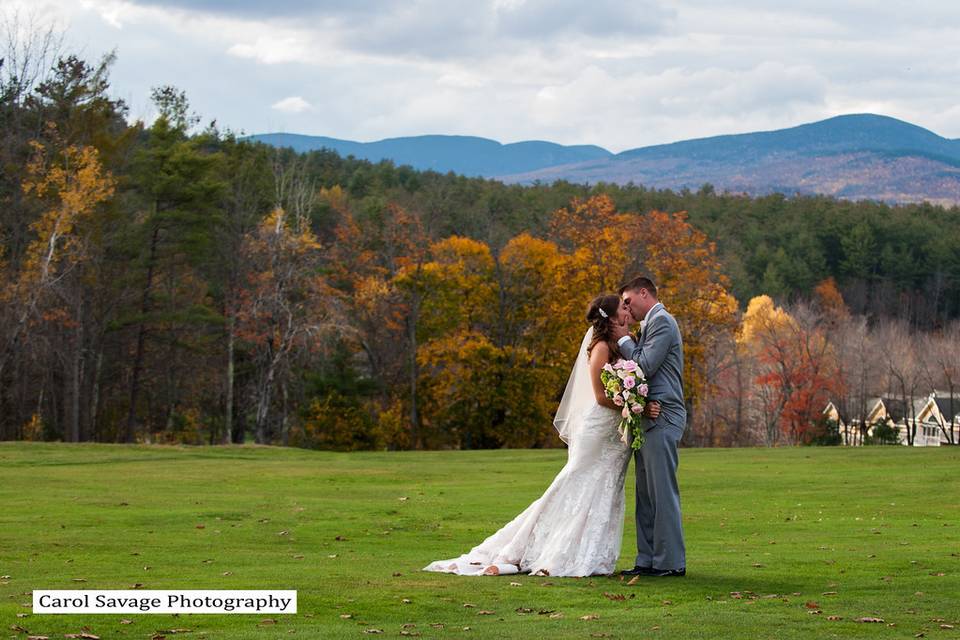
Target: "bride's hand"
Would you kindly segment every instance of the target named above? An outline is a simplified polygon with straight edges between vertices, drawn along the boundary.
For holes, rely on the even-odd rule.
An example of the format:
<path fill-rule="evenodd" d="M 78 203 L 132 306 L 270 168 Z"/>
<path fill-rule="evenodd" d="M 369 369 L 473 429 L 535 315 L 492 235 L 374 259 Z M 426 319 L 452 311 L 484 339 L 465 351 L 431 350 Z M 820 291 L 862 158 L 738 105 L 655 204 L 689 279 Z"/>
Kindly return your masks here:
<path fill-rule="evenodd" d="M 654 419 L 658 417 L 660 413 L 661 407 L 659 402 L 651 401 L 646 404 L 644 408 L 643 415 L 648 418 Z"/>

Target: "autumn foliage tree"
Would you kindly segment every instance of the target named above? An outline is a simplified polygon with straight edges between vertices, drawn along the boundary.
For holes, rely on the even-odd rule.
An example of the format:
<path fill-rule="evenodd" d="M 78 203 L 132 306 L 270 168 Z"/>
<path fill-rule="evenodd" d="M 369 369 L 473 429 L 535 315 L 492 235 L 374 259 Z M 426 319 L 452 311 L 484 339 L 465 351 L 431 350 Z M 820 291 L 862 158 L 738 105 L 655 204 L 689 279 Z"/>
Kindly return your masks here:
<path fill-rule="evenodd" d="M 71 441 L 80 440 L 80 387 L 83 376 L 84 296 L 77 289 L 92 250 L 93 217 L 99 206 L 113 195 L 115 182 L 112 176 L 101 167 L 95 147 L 67 145 L 59 149 L 34 141 L 32 145 L 34 153 L 27 167 L 27 176 L 22 185 L 24 194 L 41 202 L 42 214 L 29 226 L 34 236 L 27 248 L 19 272 L 7 285 L 1 297 L 13 313 L 13 323 L 0 353 L 0 381 L 7 364 L 31 329 L 50 323 L 72 337 L 64 368 L 67 374 L 68 436 Z"/>
<path fill-rule="evenodd" d="M 758 405 L 757 409 L 767 443 L 772 444 L 778 441 L 777 436 L 790 443 L 808 442 L 816 435 L 815 431 L 828 401 L 845 391 L 837 370 L 837 363 L 823 330 L 823 319 L 808 306 L 798 306 L 793 314 L 775 305 L 769 297 L 761 296 L 751 300 L 744 318 L 741 340 L 744 347 L 756 358 L 757 368 L 754 380 L 758 388 Z"/>
<path fill-rule="evenodd" d="M 689 224 L 686 214 L 682 212 L 672 215 L 654 210 L 644 216 L 642 231 L 643 264 L 658 286 L 659 297 L 677 320 L 683 336 L 684 354 L 684 392 L 691 414 L 693 406 L 715 390 L 715 380 L 708 374 L 707 355 L 725 338 L 731 335 L 737 324 L 737 300 L 728 292 L 729 282 L 718 259 L 715 245 L 700 231 Z"/>
<path fill-rule="evenodd" d="M 277 208 L 262 221 L 244 244 L 242 251 L 248 270 L 245 281 L 238 293 L 237 333 L 240 339 L 248 346 L 255 369 L 253 395 L 255 399 L 255 432 L 258 443 L 270 442 L 273 435 L 268 420 L 278 387 L 283 397 L 294 359 L 298 354 L 318 348 L 324 333 L 333 331 L 335 314 L 328 285 L 317 270 L 321 256 L 321 246 L 303 219 L 291 220 L 284 210 Z M 287 413 L 284 405 L 278 434 L 283 441 L 288 437 Z"/>

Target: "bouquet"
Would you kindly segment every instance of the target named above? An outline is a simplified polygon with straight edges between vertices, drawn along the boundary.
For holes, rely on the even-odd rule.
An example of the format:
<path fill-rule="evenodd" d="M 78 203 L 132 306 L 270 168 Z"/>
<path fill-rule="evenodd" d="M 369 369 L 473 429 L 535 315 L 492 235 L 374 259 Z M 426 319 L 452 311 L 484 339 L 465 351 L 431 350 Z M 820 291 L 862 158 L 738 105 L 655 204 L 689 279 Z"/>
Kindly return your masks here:
<path fill-rule="evenodd" d="M 644 442 L 643 413 L 647 401 L 648 387 L 644 374 L 636 362 L 626 359 L 621 359 L 613 364 L 605 364 L 601 373 L 601 379 L 607 396 L 616 405 L 622 408 L 619 428 L 625 442 L 629 441 L 632 449 L 637 450 L 641 448 Z"/>

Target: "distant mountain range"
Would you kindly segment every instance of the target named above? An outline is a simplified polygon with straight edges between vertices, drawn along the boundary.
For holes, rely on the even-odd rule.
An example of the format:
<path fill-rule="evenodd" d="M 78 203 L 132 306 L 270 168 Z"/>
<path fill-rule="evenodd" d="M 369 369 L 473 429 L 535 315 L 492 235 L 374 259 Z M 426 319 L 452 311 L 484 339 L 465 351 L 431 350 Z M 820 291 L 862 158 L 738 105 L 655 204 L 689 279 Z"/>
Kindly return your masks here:
<path fill-rule="evenodd" d="M 578 183 L 612 182 L 641 184 L 647 187 L 696 190 L 709 182 L 716 190 L 759 195 L 774 193 L 824 194 L 853 200 L 870 199 L 892 202 L 928 201 L 943 204 L 960 204 L 960 140 L 947 139 L 913 124 L 881 115 L 858 114 L 840 116 L 813 123 L 775 131 L 718 136 L 634 149 L 615 154 L 596 146 L 566 146 L 539 141 L 505 144 L 478 137 L 434 135 L 391 139 L 368 143 L 282 133 L 254 135 L 250 138 L 276 146 L 291 147 L 299 151 L 328 148 L 342 155 L 377 161 L 385 159 L 423 169 L 500 179 L 512 183 L 552 182 L 560 179 Z"/>
<path fill-rule="evenodd" d="M 612 157 L 612 152 L 597 146 L 565 146 L 550 142 L 532 141 L 504 144 L 485 138 L 468 136 L 428 135 L 387 139 L 375 142 L 364 143 L 325 137 L 280 133 L 271 133 L 249 136 L 253 139 L 278 147 L 290 147 L 300 152 L 325 148 L 335 151 L 342 156 L 351 156 L 376 162 L 387 158 L 399 165 L 407 164 L 421 170 L 432 170 L 444 173 L 450 171 L 469 176 L 493 177 Z"/>

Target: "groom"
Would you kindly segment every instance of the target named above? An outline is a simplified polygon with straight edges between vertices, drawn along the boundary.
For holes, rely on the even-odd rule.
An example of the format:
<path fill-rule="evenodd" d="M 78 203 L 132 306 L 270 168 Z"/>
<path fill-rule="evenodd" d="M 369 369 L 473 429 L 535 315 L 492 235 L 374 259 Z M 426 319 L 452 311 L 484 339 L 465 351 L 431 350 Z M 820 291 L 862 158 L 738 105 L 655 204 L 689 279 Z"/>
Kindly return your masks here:
<path fill-rule="evenodd" d="M 615 326 L 614 336 L 624 357 L 634 360 L 643 371 L 649 386 L 648 398 L 662 404 L 659 417 L 650 421 L 642 448 L 635 452 L 636 470 L 636 501 L 637 555 L 634 569 L 622 571 L 624 575 L 685 576 L 685 551 L 677 477 L 678 445 L 686 426 L 686 411 L 682 389 L 683 355 L 682 338 L 676 321 L 657 300 L 657 287 L 650 279 L 642 276 L 634 279 L 619 289 L 623 304 L 635 321 L 643 321 L 640 335 L 636 343 L 628 333 L 626 327 Z"/>

